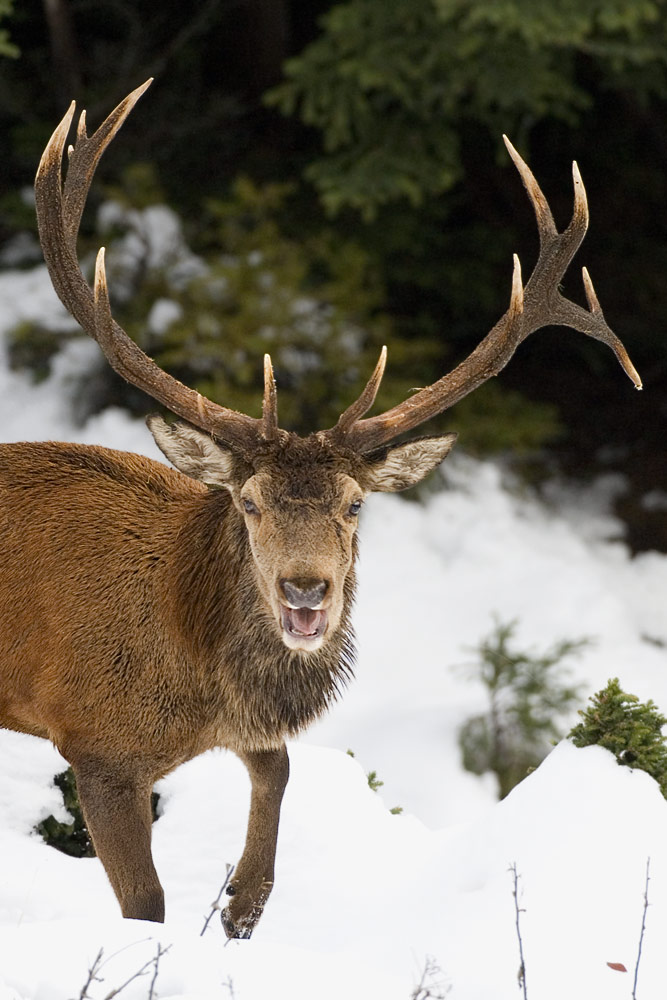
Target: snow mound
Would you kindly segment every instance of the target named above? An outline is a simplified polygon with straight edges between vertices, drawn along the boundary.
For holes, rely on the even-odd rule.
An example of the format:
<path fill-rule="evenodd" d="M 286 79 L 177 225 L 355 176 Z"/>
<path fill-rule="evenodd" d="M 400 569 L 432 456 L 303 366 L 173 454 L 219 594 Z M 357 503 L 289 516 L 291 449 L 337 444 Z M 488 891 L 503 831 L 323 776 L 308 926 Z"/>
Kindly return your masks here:
<path fill-rule="evenodd" d="M 650 908 L 640 975 L 645 984 L 662 980 L 662 943 L 667 932 L 667 804 L 648 775 L 618 766 L 611 755 L 596 747 L 578 750 L 565 741 L 508 798 L 471 823 L 441 831 L 430 830 L 412 816 L 391 815 L 368 785 L 363 770 L 350 756 L 331 749 L 291 745 L 291 774 L 282 817 L 275 891 L 250 942 L 226 942 L 217 916 L 200 938 L 205 917 L 223 879 L 226 861 L 234 861 L 241 850 L 250 791 L 245 771 L 233 755 L 215 751 L 190 762 L 161 783 L 163 811 L 154 828 L 155 858 L 166 888 L 168 920 L 163 927 L 121 919 L 98 859 L 73 860 L 45 846 L 31 830 L 54 800 L 49 776 L 64 763 L 45 743 L 4 732 L 0 736 L 3 759 L 12 763 L 0 776 L 0 797 L 5 823 L 0 833 L 1 997 L 40 1000 L 77 996 L 101 947 L 104 952 L 103 983 L 91 986 L 90 996 L 103 997 L 153 958 L 158 943 L 169 950 L 158 963 L 158 996 L 208 1000 L 228 982 L 241 1000 L 283 996 L 298 1000 L 366 1000 L 370 996 L 407 1000 L 430 957 L 434 969 L 432 983 L 448 984 L 455 1000 L 515 999 L 519 956 L 510 865 L 516 865 L 519 878 L 521 928 L 530 995 L 548 1000 L 570 996 L 628 997 L 627 975 L 610 969 L 609 961 L 634 970 L 642 914 L 646 861 L 651 858 Z M 124 990 L 128 1000 L 147 996 L 147 978 L 142 976 Z"/>

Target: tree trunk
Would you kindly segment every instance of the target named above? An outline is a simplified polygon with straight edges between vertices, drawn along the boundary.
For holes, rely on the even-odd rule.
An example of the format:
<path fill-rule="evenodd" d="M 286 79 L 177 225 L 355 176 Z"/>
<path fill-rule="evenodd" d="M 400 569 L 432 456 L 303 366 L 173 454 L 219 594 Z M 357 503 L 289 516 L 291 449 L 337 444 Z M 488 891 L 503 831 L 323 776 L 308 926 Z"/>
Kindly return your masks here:
<path fill-rule="evenodd" d="M 73 99 L 81 97 L 82 80 L 79 55 L 67 0 L 42 0 L 49 33 L 51 53 L 55 77 L 54 84 L 54 94 L 60 105 L 67 105 Z"/>

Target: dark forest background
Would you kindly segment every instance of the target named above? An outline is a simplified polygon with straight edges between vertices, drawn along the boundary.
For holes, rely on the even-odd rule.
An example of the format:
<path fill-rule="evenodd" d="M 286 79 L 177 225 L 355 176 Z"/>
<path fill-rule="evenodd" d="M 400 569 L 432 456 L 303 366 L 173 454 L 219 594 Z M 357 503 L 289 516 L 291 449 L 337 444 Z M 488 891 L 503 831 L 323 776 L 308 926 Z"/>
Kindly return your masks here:
<path fill-rule="evenodd" d="M 230 281 L 229 260 L 243 276 L 226 306 L 217 358 L 207 375 L 200 359 L 214 353 L 206 338 L 192 341 L 211 296 L 201 284 L 182 294 L 183 319 L 166 347 L 146 340 L 145 319 L 153 296 L 166 293 L 155 275 L 138 274 L 133 297 L 116 305 L 117 318 L 164 364 L 228 405 L 259 406 L 262 345 L 252 324 L 263 323 L 258 287 L 237 262 L 261 259 L 293 303 L 309 297 L 327 322 L 293 334 L 316 357 L 300 382 L 286 359 L 276 367 L 284 422 L 305 431 L 329 424 L 369 371 L 382 341 L 389 342 L 389 374 L 381 403 L 395 403 L 402 391 L 434 380 L 471 350 L 507 307 L 514 250 L 528 275 L 538 247 L 532 211 L 500 139 L 505 131 L 533 168 L 562 227 L 572 206 L 571 160 L 577 159 L 589 195 L 591 229 L 566 280 L 566 294 L 583 303 L 580 266 L 588 266 L 609 324 L 622 338 L 643 378 L 644 392 L 636 393 L 606 348 L 566 329 L 543 330 L 523 345 L 503 375 L 435 423 L 461 432 L 461 445 L 476 454 L 501 454 L 537 483 L 556 469 L 580 477 L 622 471 L 629 487 L 617 502 L 634 549 L 667 548 L 667 338 L 664 325 L 667 312 L 667 4 L 661 0 L 331 0 L 161 0 L 0 0 L 3 33 L 0 39 L 0 241 L 15 247 L 18 234 L 34 230 L 33 212 L 26 195 L 44 144 L 73 97 L 94 127 L 127 92 L 152 75 L 154 82 L 102 161 L 83 229 L 83 245 L 96 243 L 94 204 L 112 195 L 138 208 L 164 200 L 181 216 L 189 245 Z M 49 350 L 38 330 L 17 331 L 14 360 L 43 373 Z M 112 383 L 99 393 L 141 409 L 143 404 Z M 284 344 L 290 339 L 289 308 L 280 320 Z"/>

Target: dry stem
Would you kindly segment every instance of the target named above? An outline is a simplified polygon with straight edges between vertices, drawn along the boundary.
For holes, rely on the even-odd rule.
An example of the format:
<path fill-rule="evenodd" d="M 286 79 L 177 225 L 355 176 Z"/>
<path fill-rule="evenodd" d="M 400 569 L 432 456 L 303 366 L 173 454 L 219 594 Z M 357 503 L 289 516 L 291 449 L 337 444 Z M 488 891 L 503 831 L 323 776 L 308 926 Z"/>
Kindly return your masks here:
<path fill-rule="evenodd" d="M 520 964 L 517 977 L 519 985 L 522 988 L 524 1000 L 528 1000 L 526 978 L 526 969 L 520 925 L 520 915 L 523 911 L 519 905 L 519 890 L 518 885 L 520 876 L 517 871 L 516 863 L 513 863 L 509 869 L 513 877 L 513 895 L 515 907 L 515 924 L 519 948 Z"/>
<path fill-rule="evenodd" d="M 410 996 L 410 1000 L 445 1000 L 446 996 L 449 991 L 449 987 L 439 978 L 442 973 L 440 967 L 432 956 L 426 956 L 425 962 L 421 974 L 420 979 Z"/>
<path fill-rule="evenodd" d="M 148 969 L 153 966 L 153 973 L 148 994 L 148 1000 L 155 1000 L 155 986 L 159 970 L 159 963 L 162 956 L 168 951 L 169 947 L 163 948 L 158 942 L 156 955 L 149 960 L 123 983 L 106 994 L 103 1000 L 112 1000 L 120 994 L 130 983 L 147 974 Z M 103 978 L 98 973 L 102 967 L 109 959 L 103 962 L 103 951 L 101 947 L 96 957 L 88 972 L 87 978 L 80 992 L 78 1000 L 95 1000 L 88 991 L 93 982 L 104 982 Z"/>
<path fill-rule="evenodd" d="M 220 911 L 223 908 L 220 904 L 220 900 L 227 886 L 234 871 L 234 865 L 227 864 L 225 878 L 217 896 L 211 905 L 211 910 L 204 923 L 200 936 L 203 936 L 207 928 L 210 921 L 216 912 Z"/>
<path fill-rule="evenodd" d="M 650 857 L 648 857 L 646 864 L 645 889 L 644 894 L 644 903 L 638 949 L 634 975 L 632 994 L 632 1000 L 637 1000 L 636 990 L 637 986 L 639 969 L 642 952 L 643 941 L 645 932 L 647 910 L 649 905 L 648 894 L 648 888 L 650 880 Z"/>

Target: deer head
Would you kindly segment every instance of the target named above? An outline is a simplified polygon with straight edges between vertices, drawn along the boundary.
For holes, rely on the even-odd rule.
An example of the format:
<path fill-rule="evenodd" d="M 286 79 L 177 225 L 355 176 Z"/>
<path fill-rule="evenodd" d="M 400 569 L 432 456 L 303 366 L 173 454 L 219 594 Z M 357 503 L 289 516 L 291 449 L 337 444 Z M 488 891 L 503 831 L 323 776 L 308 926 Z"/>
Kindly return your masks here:
<path fill-rule="evenodd" d="M 366 496 L 373 491 L 398 491 L 418 483 L 448 455 L 456 434 L 427 437 L 397 444 L 395 439 L 448 408 L 503 369 L 520 343 L 531 333 L 547 324 L 569 326 L 608 345 L 638 389 L 642 384 L 622 344 L 606 324 L 586 269 L 582 269 L 588 311 L 564 298 L 558 286 L 585 234 L 589 220 L 585 193 L 577 167 L 573 164 L 574 212 L 566 231 L 558 233 L 548 204 L 528 167 L 506 138 L 505 142 L 535 210 L 540 239 L 540 255 L 525 289 L 516 255 L 509 309 L 469 357 L 451 372 L 383 414 L 365 417 L 374 402 L 386 362 L 385 348 L 365 389 L 332 428 L 303 438 L 279 428 L 276 390 L 269 356 L 264 357 L 265 386 L 262 418 L 256 419 L 210 401 L 167 374 L 143 353 L 111 317 L 102 248 L 98 254 L 93 291 L 85 281 L 76 258 L 76 238 L 85 201 L 98 160 L 149 83 L 131 92 L 91 137 L 86 135 L 85 112 L 80 115 L 75 145 L 68 148 L 69 163 L 64 184 L 61 176 L 63 151 L 74 113 L 73 103 L 46 148 L 36 176 L 36 199 L 40 237 L 48 269 L 58 296 L 87 333 L 97 341 L 114 370 L 185 421 L 168 424 L 159 416 L 149 418 L 148 424 L 160 449 L 179 471 L 212 487 L 228 490 L 247 531 L 257 585 L 265 603 L 268 620 L 289 649 L 308 653 L 318 650 L 336 630 L 343 614 L 345 589 L 354 560 L 357 517 Z"/>
<path fill-rule="evenodd" d="M 257 585 L 287 648 L 307 652 L 318 650 L 339 625 L 344 606 L 345 591 L 356 553 L 355 534 L 361 506 L 370 491 L 397 491 L 418 482 L 442 460 L 455 442 L 454 433 L 381 449 L 367 456 L 334 443 L 326 433 L 301 438 L 276 428 L 273 435 L 266 427 L 252 448 L 219 439 L 184 422 L 169 423 L 154 415 L 147 420 L 158 446 L 177 469 L 213 488 L 227 489 L 246 526 Z M 267 395 L 270 399 L 274 385 L 269 359 L 265 359 Z"/>

